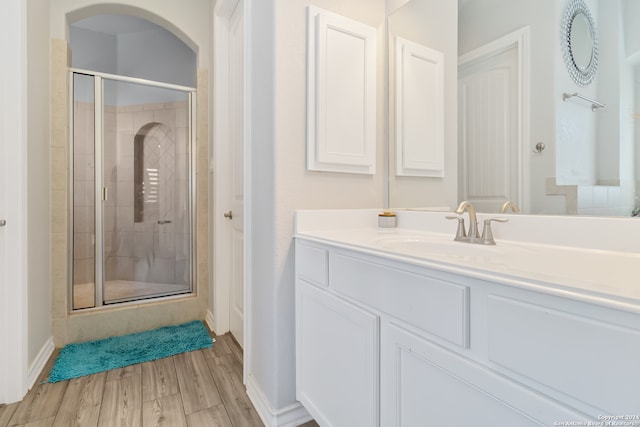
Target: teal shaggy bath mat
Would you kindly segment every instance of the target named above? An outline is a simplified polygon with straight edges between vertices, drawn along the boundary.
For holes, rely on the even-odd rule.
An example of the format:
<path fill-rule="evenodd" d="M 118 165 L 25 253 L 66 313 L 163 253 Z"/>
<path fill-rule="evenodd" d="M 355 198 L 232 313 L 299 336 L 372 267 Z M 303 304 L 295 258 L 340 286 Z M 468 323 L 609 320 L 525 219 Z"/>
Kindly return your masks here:
<path fill-rule="evenodd" d="M 207 329 L 201 321 L 193 321 L 180 325 L 163 327 L 154 330 L 80 343 L 66 345 L 60 352 L 51 371 L 48 382 L 53 383 L 139 363 L 158 359 L 182 353 L 211 347 L 214 340 L 210 336 Z"/>

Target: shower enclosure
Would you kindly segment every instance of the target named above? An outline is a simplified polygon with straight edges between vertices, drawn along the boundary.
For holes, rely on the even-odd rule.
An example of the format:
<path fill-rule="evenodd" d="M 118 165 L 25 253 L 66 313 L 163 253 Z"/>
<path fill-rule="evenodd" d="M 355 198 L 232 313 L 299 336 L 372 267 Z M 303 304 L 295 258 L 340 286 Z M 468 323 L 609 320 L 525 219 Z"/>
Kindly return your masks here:
<path fill-rule="evenodd" d="M 72 69 L 72 183 L 72 232 L 71 298 L 73 310 L 91 308 L 109 304 L 192 292 L 194 279 L 194 224 L 193 123 L 196 89 L 144 80 Z"/>

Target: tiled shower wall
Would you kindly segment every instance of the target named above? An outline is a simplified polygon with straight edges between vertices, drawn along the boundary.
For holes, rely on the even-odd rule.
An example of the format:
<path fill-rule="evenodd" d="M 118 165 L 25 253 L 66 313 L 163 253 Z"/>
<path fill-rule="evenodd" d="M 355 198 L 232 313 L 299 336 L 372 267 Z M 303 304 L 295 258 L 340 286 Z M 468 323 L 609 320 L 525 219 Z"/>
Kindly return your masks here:
<path fill-rule="evenodd" d="M 188 179 L 188 106 L 186 102 L 175 102 L 117 107 L 104 106 L 104 146 L 103 151 L 104 179 L 109 192 L 104 211 L 105 281 L 118 280 L 189 285 L 189 254 Z M 76 136 L 74 158 L 74 183 L 76 194 L 84 194 L 84 197 L 74 196 L 74 284 L 93 282 L 94 269 L 93 186 L 93 105 L 76 103 Z M 160 145 L 164 151 L 160 157 L 156 166 L 162 173 L 158 205 L 146 204 L 141 222 L 134 222 L 134 138 L 143 127 L 152 123 L 152 129 L 146 136 L 146 146 Z M 168 220 L 172 223 L 158 224 L 158 220 Z M 83 125 L 79 120 L 87 120 Z"/>

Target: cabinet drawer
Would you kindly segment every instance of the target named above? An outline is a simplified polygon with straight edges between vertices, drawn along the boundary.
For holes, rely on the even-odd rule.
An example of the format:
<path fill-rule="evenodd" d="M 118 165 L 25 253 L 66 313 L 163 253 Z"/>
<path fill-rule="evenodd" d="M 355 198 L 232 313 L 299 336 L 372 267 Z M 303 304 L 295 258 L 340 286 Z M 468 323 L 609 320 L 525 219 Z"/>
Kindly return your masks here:
<path fill-rule="evenodd" d="M 331 252 L 330 256 L 329 285 L 338 292 L 355 299 L 364 304 L 375 308 L 413 326 L 464 348 L 469 348 L 469 291 L 468 287 L 399 269 L 383 266 L 352 257 Z"/>
<path fill-rule="evenodd" d="M 297 241 L 295 247 L 295 274 L 299 277 L 313 283 L 325 286 L 328 284 L 328 273 L 327 260 L 328 256 L 326 250 L 305 244 Z"/>
<path fill-rule="evenodd" d="M 489 295 L 488 300 L 488 351 L 489 360 L 513 372 L 596 408 L 594 414 L 636 414 L 639 408 L 638 389 L 640 382 L 640 369 L 638 359 L 640 352 L 640 330 L 632 329 L 610 323 L 606 320 L 588 316 L 590 306 L 584 304 L 584 316 L 497 295 Z"/>

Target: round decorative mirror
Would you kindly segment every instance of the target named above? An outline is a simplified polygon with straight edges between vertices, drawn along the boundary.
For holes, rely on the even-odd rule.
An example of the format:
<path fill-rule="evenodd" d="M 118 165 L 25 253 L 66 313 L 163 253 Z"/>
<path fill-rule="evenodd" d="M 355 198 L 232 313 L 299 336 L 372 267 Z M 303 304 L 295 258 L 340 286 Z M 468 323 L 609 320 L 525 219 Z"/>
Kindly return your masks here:
<path fill-rule="evenodd" d="M 588 86 L 592 81 L 596 75 L 598 63 L 598 41 L 595 23 L 587 6 L 583 0 L 569 0 L 565 9 L 563 16 L 561 30 L 561 43 L 564 61 L 568 71 L 573 81 L 580 86 Z"/>

